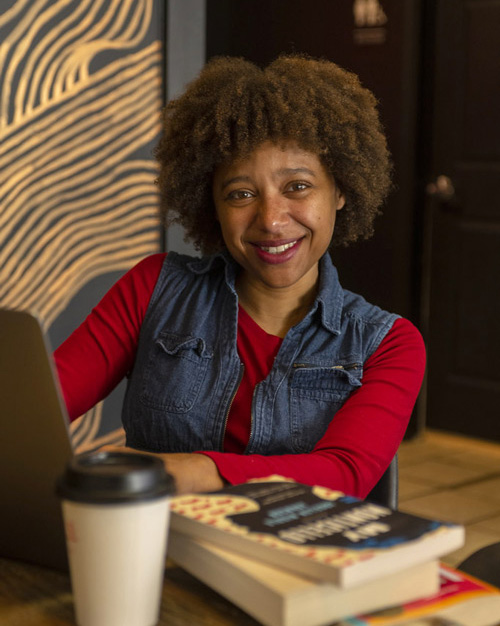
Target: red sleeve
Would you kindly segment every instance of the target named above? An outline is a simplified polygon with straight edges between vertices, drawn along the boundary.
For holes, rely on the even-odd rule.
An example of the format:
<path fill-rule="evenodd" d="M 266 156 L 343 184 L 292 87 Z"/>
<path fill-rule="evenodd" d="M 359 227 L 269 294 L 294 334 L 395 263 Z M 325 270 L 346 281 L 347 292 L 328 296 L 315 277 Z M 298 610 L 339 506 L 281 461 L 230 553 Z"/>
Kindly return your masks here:
<path fill-rule="evenodd" d="M 376 484 L 395 454 L 403 437 L 422 383 L 425 366 L 425 347 L 419 331 L 408 320 L 398 319 L 377 350 L 365 363 L 362 386 L 354 392 L 331 422 L 324 436 L 309 454 L 289 454 L 277 456 L 246 455 L 218 452 L 203 452 L 214 460 L 222 477 L 232 484 L 242 483 L 251 478 L 263 477 L 273 474 L 279 474 L 307 484 L 319 484 L 364 498 Z"/>
<path fill-rule="evenodd" d="M 70 419 L 76 419 L 108 395 L 131 369 L 135 357 L 140 328 L 161 269 L 166 254 L 154 254 L 144 259 L 122 277 L 107 293 L 86 319 L 54 353 L 55 363 Z"/>

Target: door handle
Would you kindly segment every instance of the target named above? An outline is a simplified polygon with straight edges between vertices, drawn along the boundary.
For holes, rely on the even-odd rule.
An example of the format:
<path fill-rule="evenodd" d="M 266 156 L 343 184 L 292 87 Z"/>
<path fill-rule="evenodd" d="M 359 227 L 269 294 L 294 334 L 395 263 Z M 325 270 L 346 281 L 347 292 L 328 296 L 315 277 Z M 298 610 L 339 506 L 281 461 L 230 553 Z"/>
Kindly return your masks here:
<path fill-rule="evenodd" d="M 427 195 L 443 203 L 450 203 L 455 197 L 455 187 L 451 179 L 447 176 L 442 174 L 436 177 L 434 181 L 427 183 L 426 190 Z"/>

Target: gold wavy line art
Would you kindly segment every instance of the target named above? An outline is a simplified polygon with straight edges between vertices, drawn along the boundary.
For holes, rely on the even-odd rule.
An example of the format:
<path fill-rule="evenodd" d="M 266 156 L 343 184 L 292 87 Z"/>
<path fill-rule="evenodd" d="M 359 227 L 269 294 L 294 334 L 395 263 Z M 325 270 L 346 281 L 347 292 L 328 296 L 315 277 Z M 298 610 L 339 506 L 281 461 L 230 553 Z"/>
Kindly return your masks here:
<path fill-rule="evenodd" d="M 99 431 L 102 418 L 102 402 L 83 417 L 76 420 L 70 424 L 70 435 L 75 453 L 81 453 L 93 451 L 104 445 L 125 445 L 125 434 L 124 429 L 120 428 L 100 436 L 97 435 Z"/>
<path fill-rule="evenodd" d="M 27 128 L 20 129 L 16 136 L 7 139 L 4 132 L 4 143 L 0 157 L 1 166 L 7 168 L 4 172 L 5 180 L 5 192 L 9 192 L 13 186 L 11 176 L 16 176 L 23 166 L 29 165 L 33 174 L 57 152 L 60 159 L 65 159 L 64 146 L 73 148 L 72 142 L 76 142 L 77 146 L 87 139 L 87 133 L 97 134 L 112 128 L 124 120 L 129 128 L 135 126 L 136 121 L 133 116 L 138 112 L 143 120 L 146 112 L 150 112 L 158 100 L 158 84 L 157 67 L 160 62 L 160 52 L 153 51 L 147 62 L 150 68 L 143 62 L 134 67 L 134 74 L 130 77 L 130 69 L 118 73 L 111 82 L 106 81 L 74 101 L 66 101 L 62 112 L 58 110 L 46 119 L 33 120 Z M 28 164 L 18 159 L 28 153 L 31 159 Z M 157 109 L 152 121 L 157 126 L 158 120 Z M 68 119 L 73 123 L 69 126 Z M 81 168 L 80 164 L 74 165 Z"/>
<path fill-rule="evenodd" d="M 160 41 L 145 42 L 152 21 L 154 0 L 18 0 L 0 15 L 0 304 L 37 312 L 47 331 L 79 291 L 92 279 L 110 272 L 126 270 L 143 257 L 159 249 L 158 193 L 155 183 L 158 168 L 143 150 L 157 138 L 160 128 L 162 54 Z M 80 450 L 89 449 L 98 444 L 123 442 L 122 429 L 98 437 L 102 419 L 102 405 L 98 405 L 72 426 L 73 440 Z M 103 64 L 103 52 L 111 59 Z"/>

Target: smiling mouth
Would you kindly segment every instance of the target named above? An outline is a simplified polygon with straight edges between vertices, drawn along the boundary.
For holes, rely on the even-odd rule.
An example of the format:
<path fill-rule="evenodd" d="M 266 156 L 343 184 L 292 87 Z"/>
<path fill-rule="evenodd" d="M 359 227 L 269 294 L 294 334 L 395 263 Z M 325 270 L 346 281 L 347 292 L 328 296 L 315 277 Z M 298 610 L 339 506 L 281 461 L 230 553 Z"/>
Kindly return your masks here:
<path fill-rule="evenodd" d="M 259 248 L 264 251 L 270 254 L 278 254 L 282 253 L 292 247 L 296 244 L 298 240 L 294 240 L 294 241 L 278 246 L 268 246 L 270 247 L 260 245 Z"/>

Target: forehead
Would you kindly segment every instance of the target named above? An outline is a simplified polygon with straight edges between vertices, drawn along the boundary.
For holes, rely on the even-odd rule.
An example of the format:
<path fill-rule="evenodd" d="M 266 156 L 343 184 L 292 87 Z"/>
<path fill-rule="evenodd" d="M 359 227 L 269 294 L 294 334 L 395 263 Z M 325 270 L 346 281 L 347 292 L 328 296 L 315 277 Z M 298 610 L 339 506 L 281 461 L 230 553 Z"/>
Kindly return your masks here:
<path fill-rule="evenodd" d="M 262 168 L 266 171 L 280 173 L 278 172 L 288 173 L 288 170 L 309 170 L 314 174 L 323 174 L 327 173 L 318 155 L 301 147 L 296 143 L 291 141 L 276 143 L 266 141 L 255 148 L 247 154 L 237 156 L 218 166 L 215 173 L 217 178 L 243 171 L 250 171 Z"/>

